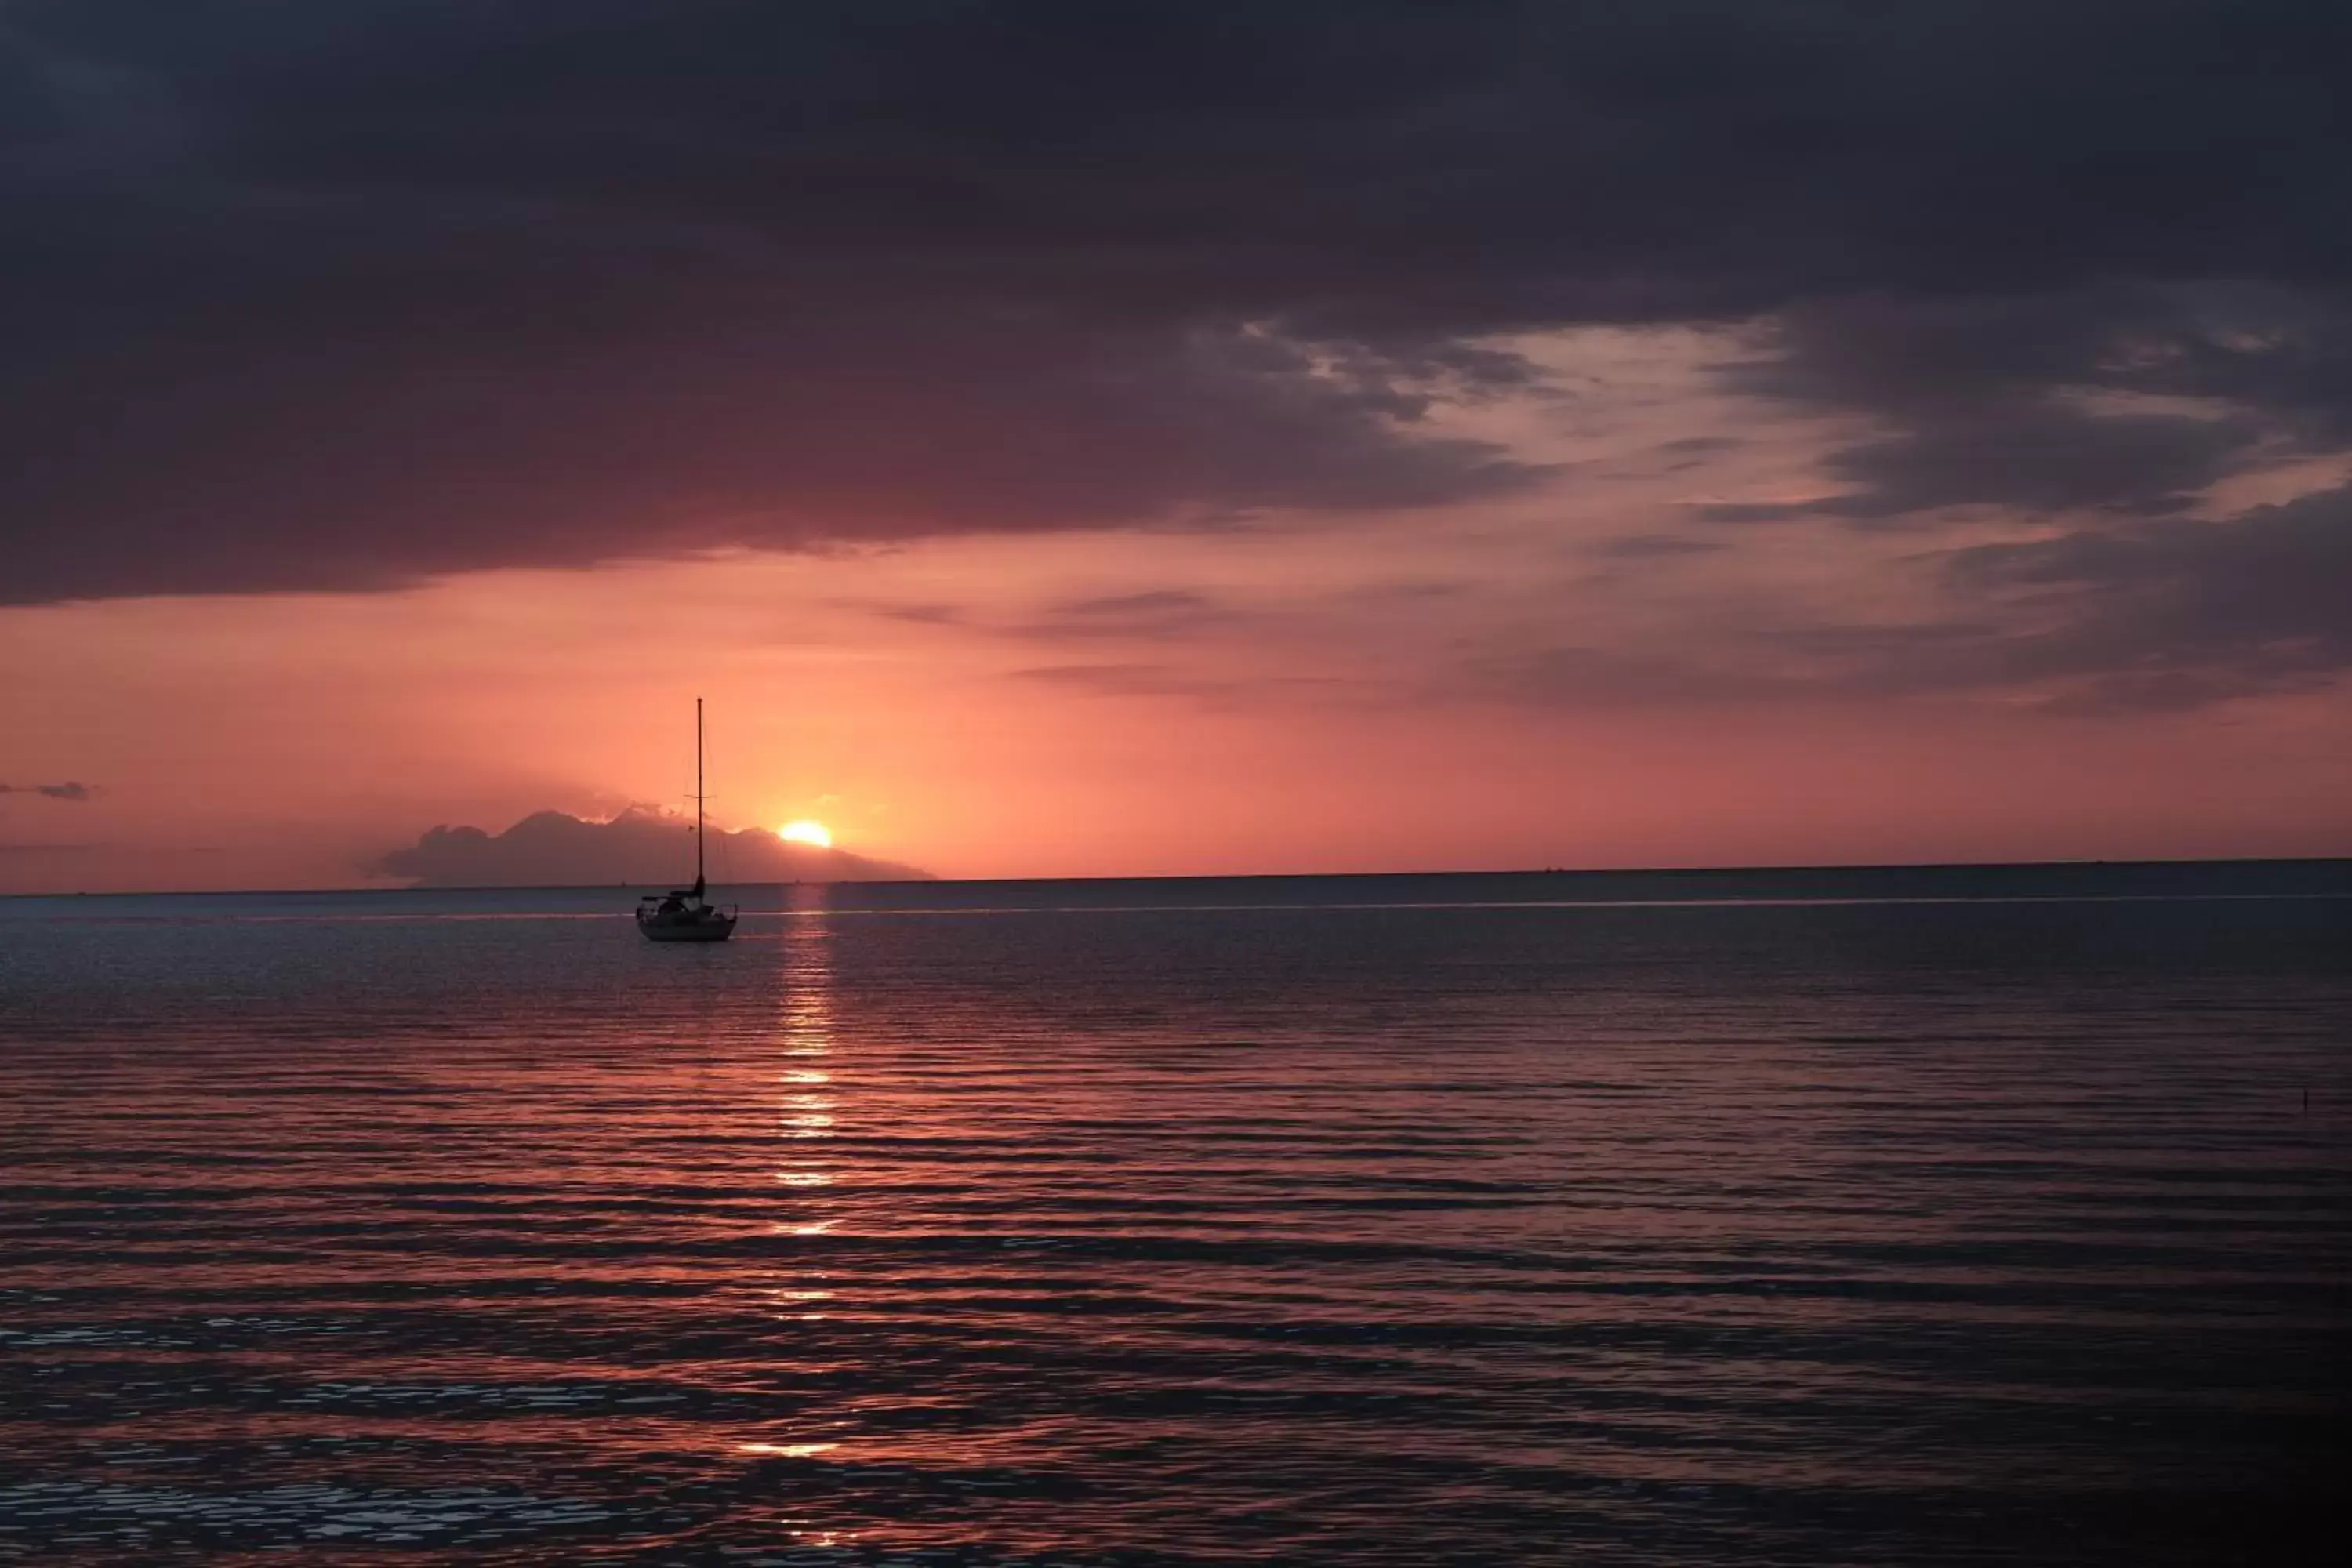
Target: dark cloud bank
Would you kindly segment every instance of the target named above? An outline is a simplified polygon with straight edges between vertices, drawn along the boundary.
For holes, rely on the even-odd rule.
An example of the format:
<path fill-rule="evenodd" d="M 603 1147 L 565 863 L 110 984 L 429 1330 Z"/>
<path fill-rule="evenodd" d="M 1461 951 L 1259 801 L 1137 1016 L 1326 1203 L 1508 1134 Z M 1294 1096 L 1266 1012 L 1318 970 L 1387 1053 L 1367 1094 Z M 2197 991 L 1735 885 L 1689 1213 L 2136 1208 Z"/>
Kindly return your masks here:
<path fill-rule="evenodd" d="M 1478 343 L 1495 332 L 1596 322 L 1771 320 L 1773 348 L 1723 373 L 1757 398 L 1874 416 L 1879 430 L 1831 457 L 1835 490 L 1804 505 L 1727 505 L 1693 520 L 1703 530 L 1807 518 L 1872 529 L 1979 503 L 2095 520 L 2047 562 L 2148 601 L 2151 562 L 2221 575 L 2320 571 L 2341 554 L 2335 523 L 2285 533 L 2263 516 L 2175 526 L 2206 486 L 2249 465 L 2352 445 L 2352 8 L 2318 0 L 1535 3 L 864 4 L 826 8 L 697 0 L 537 0 L 247 7 L 160 0 L 31 0 L 0 19 L 0 604 L 161 592 L 381 587 L 467 568 L 1101 524 L 1213 528 L 1265 510 L 1405 508 L 1507 492 L 1542 477 L 1495 447 L 1428 432 L 1431 403 L 1521 388 L 1530 367 Z M 2027 572 L 1979 557 L 1954 583 Z"/>
<path fill-rule="evenodd" d="M 404 879 L 424 887 L 626 886 L 667 889 L 690 881 L 693 830 L 672 816 L 639 808 L 607 822 L 590 822 L 556 811 L 540 811 L 496 835 L 470 826 L 438 826 L 365 868 L 373 874 Z M 786 843 L 760 829 L 712 832 L 707 856 L 712 881 L 737 884 L 806 881 L 922 880 L 926 872 L 834 849 Z"/>

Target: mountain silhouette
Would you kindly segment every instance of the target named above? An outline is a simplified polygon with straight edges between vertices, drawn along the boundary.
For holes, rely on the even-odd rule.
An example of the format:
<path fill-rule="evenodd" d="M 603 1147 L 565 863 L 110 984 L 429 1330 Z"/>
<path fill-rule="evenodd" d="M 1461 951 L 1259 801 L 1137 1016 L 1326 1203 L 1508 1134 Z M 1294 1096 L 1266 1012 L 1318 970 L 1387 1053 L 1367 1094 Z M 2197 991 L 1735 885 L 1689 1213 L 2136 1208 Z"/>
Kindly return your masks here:
<path fill-rule="evenodd" d="M 473 826 L 436 826 L 411 846 L 388 852 L 366 868 L 373 874 L 406 879 L 417 887 L 684 886 L 692 879 L 693 827 L 677 816 L 635 806 L 607 822 L 588 821 L 553 809 L 538 812 L 495 835 Z M 761 828 L 729 832 L 712 828 L 705 849 L 709 877 L 717 884 L 808 881 L 929 880 L 929 872 L 840 850 L 785 841 Z"/>

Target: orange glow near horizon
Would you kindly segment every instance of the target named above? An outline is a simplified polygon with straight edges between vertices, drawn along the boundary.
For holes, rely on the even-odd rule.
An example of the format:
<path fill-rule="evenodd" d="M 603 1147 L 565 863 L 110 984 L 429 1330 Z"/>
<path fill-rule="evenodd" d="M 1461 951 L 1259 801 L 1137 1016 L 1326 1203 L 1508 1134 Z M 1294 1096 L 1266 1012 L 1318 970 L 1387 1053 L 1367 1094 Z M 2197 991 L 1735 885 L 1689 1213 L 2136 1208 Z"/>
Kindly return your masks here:
<path fill-rule="evenodd" d="M 786 841 L 824 848 L 831 848 L 835 842 L 833 834 L 824 823 L 809 819 L 795 819 L 777 828 L 778 837 Z"/>
<path fill-rule="evenodd" d="M 0 856 L 0 889 L 20 891 L 368 885 L 367 863 L 439 823 L 499 830 L 540 809 L 603 820 L 632 803 L 677 801 L 693 789 L 692 697 L 707 694 L 713 825 L 809 822 L 792 807 L 824 800 L 827 829 L 873 856 L 957 878 L 2327 854 L 2352 851 L 2352 727 L 2343 698 L 2327 690 L 2242 704 L 2226 725 L 2198 712 L 2069 721 L 1994 701 L 1525 708 L 1421 689 L 1377 638 L 1285 647 L 1286 626 L 1238 645 L 1036 647 L 985 626 L 917 623 L 835 607 L 847 563 L 774 561 L 473 580 L 381 597 L 130 602 L 0 614 L 0 664 L 37 668 L 41 648 L 81 650 L 41 681 L 0 688 L 0 730 L 17 741 L 16 776 L 88 779 L 101 792 L 88 804 L 0 796 L 0 840 L 36 845 Z M 798 580 L 804 615 L 782 639 L 753 624 L 688 678 L 650 668 L 606 623 L 631 599 L 665 616 L 697 597 L 720 620 L 730 601 Z M 971 572 L 961 579 L 965 602 L 992 597 L 1008 621 L 1038 590 Z M 866 575 L 908 578 L 926 563 L 911 552 Z"/>

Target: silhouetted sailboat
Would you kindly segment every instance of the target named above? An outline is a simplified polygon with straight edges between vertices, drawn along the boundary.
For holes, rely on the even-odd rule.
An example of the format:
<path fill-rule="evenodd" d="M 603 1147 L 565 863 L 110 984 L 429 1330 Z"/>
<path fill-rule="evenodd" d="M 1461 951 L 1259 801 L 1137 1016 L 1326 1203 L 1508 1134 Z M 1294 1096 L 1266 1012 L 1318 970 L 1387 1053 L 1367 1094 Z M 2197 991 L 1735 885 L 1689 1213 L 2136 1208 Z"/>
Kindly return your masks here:
<path fill-rule="evenodd" d="M 657 942 L 718 942 L 729 939 L 738 920 L 737 905 L 715 906 L 707 901 L 704 860 L 703 721 L 701 699 L 697 699 L 696 876 L 690 889 L 677 889 L 663 895 L 645 895 L 635 912 L 638 929 L 647 939 Z"/>

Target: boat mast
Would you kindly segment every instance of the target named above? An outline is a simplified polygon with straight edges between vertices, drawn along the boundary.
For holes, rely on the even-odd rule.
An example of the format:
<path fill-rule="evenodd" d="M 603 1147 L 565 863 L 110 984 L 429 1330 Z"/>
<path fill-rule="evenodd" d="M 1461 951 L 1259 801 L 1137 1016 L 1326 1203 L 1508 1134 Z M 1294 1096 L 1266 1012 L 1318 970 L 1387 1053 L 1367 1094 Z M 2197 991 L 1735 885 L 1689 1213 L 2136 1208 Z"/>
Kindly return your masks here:
<path fill-rule="evenodd" d="M 694 895 L 698 900 L 705 895 L 704 837 L 703 699 L 697 697 L 697 785 L 696 797 L 698 809 L 696 828 L 697 874 L 694 885 Z"/>

